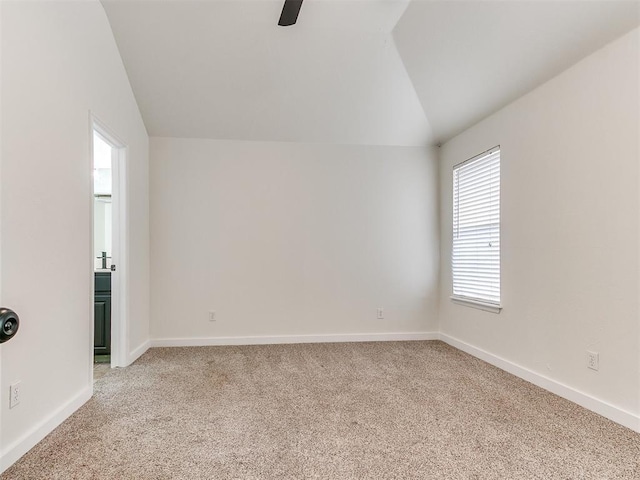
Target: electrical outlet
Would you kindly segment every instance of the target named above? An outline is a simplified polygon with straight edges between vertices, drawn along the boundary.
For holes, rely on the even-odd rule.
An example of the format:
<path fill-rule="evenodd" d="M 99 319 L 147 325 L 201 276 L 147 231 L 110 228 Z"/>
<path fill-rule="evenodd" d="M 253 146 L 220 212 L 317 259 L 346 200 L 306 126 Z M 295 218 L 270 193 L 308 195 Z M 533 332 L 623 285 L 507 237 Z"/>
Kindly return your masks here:
<path fill-rule="evenodd" d="M 377 319 L 384 319 L 384 309 L 382 307 L 378 307 L 377 310 Z"/>
<path fill-rule="evenodd" d="M 21 382 L 17 382 L 12 385 L 10 385 L 10 401 L 9 408 L 13 408 L 17 406 L 20 402 L 20 398 Z"/>
<path fill-rule="evenodd" d="M 216 320 L 216 312 L 214 311 L 210 311 L 209 314 L 209 321 L 211 322 L 215 322 Z"/>
<path fill-rule="evenodd" d="M 600 353 L 587 351 L 587 367 L 590 369 L 597 371 L 599 370 L 599 354 Z"/>

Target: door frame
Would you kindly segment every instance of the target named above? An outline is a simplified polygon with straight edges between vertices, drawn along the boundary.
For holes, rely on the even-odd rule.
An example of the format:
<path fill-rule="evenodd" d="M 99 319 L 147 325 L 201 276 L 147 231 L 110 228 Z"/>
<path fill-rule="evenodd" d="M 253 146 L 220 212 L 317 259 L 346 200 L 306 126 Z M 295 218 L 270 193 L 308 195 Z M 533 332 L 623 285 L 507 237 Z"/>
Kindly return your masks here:
<path fill-rule="evenodd" d="M 90 113 L 90 140 L 91 216 L 90 224 L 91 232 L 91 258 L 94 254 L 94 193 L 93 170 L 94 166 L 93 139 L 94 132 L 112 146 L 112 261 L 116 266 L 116 271 L 111 273 L 111 368 L 127 366 L 129 341 L 128 314 L 128 230 L 127 169 L 128 147 L 123 140 L 91 111 Z M 92 306 L 91 311 L 91 334 L 90 345 L 92 362 L 93 358 L 95 320 L 94 316 L 93 299 L 95 295 L 94 269 L 95 263 L 92 257 L 90 265 Z M 93 368 L 91 368 L 91 382 L 93 382 Z"/>

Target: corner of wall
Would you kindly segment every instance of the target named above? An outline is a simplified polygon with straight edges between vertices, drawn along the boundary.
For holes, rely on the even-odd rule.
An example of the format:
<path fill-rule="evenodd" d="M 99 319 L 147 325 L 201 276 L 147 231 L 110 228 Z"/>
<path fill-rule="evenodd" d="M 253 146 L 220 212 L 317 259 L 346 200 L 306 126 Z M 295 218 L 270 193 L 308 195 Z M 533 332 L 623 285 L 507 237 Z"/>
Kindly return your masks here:
<path fill-rule="evenodd" d="M 51 414 L 44 420 L 34 426 L 18 439 L 4 449 L 0 454 L 0 474 L 7 469 L 63 422 L 90 399 L 93 394 L 93 386 L 91 385 L 78 393 L 58 409 Z"/>

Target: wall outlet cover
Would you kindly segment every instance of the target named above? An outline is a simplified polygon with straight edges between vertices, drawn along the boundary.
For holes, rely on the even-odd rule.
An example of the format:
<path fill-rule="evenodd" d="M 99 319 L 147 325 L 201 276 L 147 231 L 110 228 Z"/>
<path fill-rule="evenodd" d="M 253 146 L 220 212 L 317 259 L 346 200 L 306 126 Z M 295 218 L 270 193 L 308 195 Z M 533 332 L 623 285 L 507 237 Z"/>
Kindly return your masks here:
<path fill-rule="evenodd" d="M 587 354 L 587 367 L 590 369 L 597 371 L 599 370 L 599 353 L 595 352 L 588 351 Z"/>
<path fill-rule="evenodd" d="M 20 396 L 21 388 L 21 382 L 17 382 L 11 385 L 10 386 L 10 400 L 9 407 L 10 409 L 15 407 L 16 406 L 20 403 L 21 395 Z"/>

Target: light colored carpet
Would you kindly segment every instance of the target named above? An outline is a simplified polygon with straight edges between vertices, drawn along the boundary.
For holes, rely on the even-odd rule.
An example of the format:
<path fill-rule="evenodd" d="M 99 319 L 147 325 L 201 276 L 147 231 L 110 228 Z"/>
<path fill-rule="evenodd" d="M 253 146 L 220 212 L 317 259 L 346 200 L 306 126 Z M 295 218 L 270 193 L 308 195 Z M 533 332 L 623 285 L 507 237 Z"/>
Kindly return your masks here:
<path fill-rule="evenodd" d="M 130 368 L 113 370 L 95 383 L 96 396 L 5 473 L 2 479 L 300 479 L 304 478 L 347 479 L 640 479 L 640 435 L 635 433 L 440 342 L 395 342 L 391 343 L 330 344 L 152 349 Z"/>

